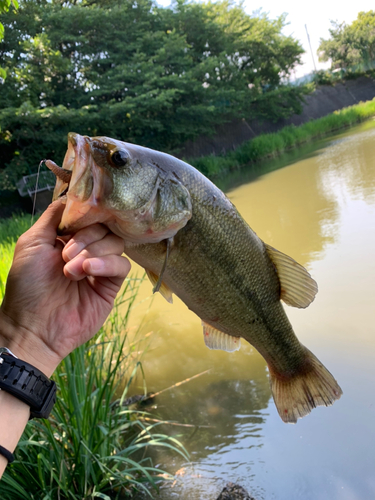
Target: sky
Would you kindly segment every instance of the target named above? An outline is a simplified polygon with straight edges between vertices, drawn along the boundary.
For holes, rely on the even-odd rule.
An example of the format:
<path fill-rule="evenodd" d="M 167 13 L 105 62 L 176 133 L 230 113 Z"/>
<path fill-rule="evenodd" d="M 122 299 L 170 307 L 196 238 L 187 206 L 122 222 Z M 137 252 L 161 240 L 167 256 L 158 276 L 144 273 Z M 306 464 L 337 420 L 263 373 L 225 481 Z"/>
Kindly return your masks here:
<path fill-rule="evenodd" d="M 287 20 L 289 24 L 284 30 L 284 35 L 292 35 L 301 42 L 303 47 L 306 52 L 302 57 L 303 64 L 296 68 L 295 75 L 297 78 L 310 73 L 314 68 L 313 62 L 308 42 L 305 25 L 307 25 L 316 66 L 318 70 L 330 67 L 330 63 L 319 63 L 317 54 L 320 38 L 327 39 L 329 36 L 330 20 L 333 20 L 349 24 L 355 20 L 359 12 L 364 11 L 375 10 L 375 5 L 374 0 L 341 1 L 335 0 L 311 0 L 306 2 L 293 0 L 244 0 L 244 5 L 245 11 L 249 14 L 260 9 L 267 14 L 270 19 L 275 19 L 283 13 L 288 13 Z M 161 6 L 170 6 L 170 0 L 156 0 Z"/>

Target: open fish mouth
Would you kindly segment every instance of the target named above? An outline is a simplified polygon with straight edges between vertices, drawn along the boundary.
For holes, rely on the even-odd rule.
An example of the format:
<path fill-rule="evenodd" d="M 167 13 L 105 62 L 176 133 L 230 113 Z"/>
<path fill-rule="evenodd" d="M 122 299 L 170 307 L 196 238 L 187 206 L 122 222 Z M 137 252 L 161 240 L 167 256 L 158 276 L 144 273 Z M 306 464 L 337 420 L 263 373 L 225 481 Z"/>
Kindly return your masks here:
<path fill-rule="evenodd" d="M 68 138 L 68 148 L 63 161 L 63 166 L 61 167 L 51 160 L 44 160 L 45 165 L 56 175 L 56 183 L 53 195 L 53 200 L 64 197 L 68 192 L 73 176 L 73 171 L 81 170 L 81 172 L 86 169 L 87 163 L 87 154 L 81 154 L 85 152 L 88 153 L 87 142 L 84 137 L 74 133 L 69 133 Z M 81 161 L 76 162 L 76 158 L 81 158 Z M 77 175 L 75 175 L 75 181 L 77 181 Z"/>
<path fill-rule="evenodd" d="M 72 171 L 64 169 L 65 168 L 60 167 L 55 163 L 51 160 L 43 160 L 43 161 L 47 167 L 48 168 L 55 174 L 57 179 L 61 181 L 62 181 L 63 184 L 67 184 L 67 187 L 60 192 L 57 197 L 60 198 L 66 195 L 68 191 L 70 182 L 72 175 Z"/>
<path fill-rule="evenodd" d="M 103 200 L 106 193 L 112 184 L 107 172 L 98 166 L 94 160 L 91 147 L 92 139 L 75 133 L 68 133 L 68 148 L 61 168 L 51 160 L 44 160 L 45 165 L 56 175 L 56 183 L 53 195 L 53 200 L 62 198 L 66 205 L 59 228 L 59 234 L 69 234 L 96 222 L 104 222 L 105 216 L 103 209 Z"/>

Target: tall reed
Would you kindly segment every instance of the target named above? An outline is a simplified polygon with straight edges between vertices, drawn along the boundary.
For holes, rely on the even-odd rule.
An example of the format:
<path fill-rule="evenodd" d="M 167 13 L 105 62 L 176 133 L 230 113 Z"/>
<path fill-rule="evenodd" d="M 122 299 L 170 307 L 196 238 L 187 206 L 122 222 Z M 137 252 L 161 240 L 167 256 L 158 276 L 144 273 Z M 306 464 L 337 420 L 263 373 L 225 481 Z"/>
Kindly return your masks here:
<path fill-rule="evenodd" d="M 130 342 L 127 335 L 127 323 L 137 292 L 140 280 L 129 277 L 108 320 L 96 336 L 87 344 L 78 348 L 63 361 L 54 374 L 54 379 L 58 387 L 57 401 L 48 420 L 29 422 L 16 451 L 16 461 L 8 467 L 0 483 L 0 499 L 5 500 L 85 500 L 99 498 L 109 500 L 130 497 L 134 491 L 142 491 L 150 496 L 160 481 L 169 477 L 167 473 L 152 464 L 148 451 L 152 447 L 164 447 L 187 458 L 187 453 L 179 442 L 174 438 L 158 432 L 157 424 L 149 425 L 146 413 L 127 406 L 126 399 L 130 385 L 138 372 L 143 372 L 138 353 L 141 349 L 137 341 Z M 14 226 L 15 220 L 0 224 L 0 251 L 12 257 L 16 236 L 23 231 L 26 219 L 20 218 L 19 230 Z M 3 275 L 8 271 L 10 263 L 1 262 L 0 268 Z"/>

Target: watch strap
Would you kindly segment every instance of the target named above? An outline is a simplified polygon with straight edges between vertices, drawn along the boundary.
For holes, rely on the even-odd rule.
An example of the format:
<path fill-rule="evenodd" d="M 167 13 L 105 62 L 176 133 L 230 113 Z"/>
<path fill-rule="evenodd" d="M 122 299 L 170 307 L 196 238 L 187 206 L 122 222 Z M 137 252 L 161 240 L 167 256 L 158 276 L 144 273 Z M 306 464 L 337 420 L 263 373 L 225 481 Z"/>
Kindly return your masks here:
<path fill-rule="evenodd" d="M 4 458 L 5 457 L 9 464 L 13 462 L 14 462 L 15 458 L 13 454 L 8 450 L 2 446 L 0 444 L 0 456 L 1 454 Z"/>
<path fill-rule="evenodd" d="M 45 376 L 42 372 L 28 363 L 4 352 L 0 354 L 0 389 L 4 390 L 30 406 L 30 418 L 47 418 L 56 400 L 56 384 Z"/>

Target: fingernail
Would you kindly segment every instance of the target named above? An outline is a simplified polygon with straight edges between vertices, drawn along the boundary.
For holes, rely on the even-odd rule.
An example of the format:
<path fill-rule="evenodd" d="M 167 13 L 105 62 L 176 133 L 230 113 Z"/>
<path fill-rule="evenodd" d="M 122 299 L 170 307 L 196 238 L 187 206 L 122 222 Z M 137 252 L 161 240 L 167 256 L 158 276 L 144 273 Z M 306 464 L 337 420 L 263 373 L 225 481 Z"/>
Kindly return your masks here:
<path fill-rule="evenodd" d="M 85 247 L 85 245 L 81 242 L 74 242 L 69 245 L 67 245 L 64 249 L 64 255 L 70 260 L 71 260 L 79 254 Z"/>
<path fill-rule="evenodd" d="M 69 263 L 65 265 L 65 270 L 72 276 L 79 276 L 81 273 L 76 268 L 74 264 L 70 265 L 70 263 Z"/>
<path fill-rule="evenodd" d="M 90 271 L 94 273 L 97 272 L 101 271 L 104 267 L 104 263 L 101 259 L 97 258 L 91 258 L 89 262 Z"/>

